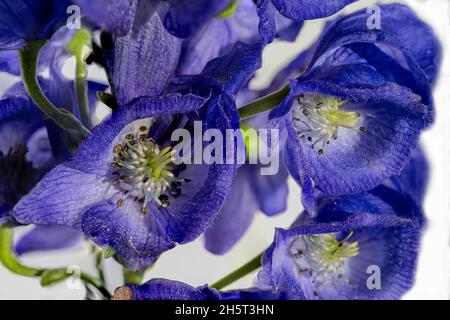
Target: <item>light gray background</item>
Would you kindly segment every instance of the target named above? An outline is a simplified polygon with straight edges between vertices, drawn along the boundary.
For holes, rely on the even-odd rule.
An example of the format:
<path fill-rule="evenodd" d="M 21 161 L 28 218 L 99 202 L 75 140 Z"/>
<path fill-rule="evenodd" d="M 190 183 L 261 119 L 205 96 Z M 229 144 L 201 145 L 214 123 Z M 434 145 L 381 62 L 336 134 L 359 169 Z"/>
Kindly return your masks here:
<path fill-rule="evenodd" d="M 405 2 L 415 9 L 420 17 L 432 25 L 441 41 L 445 52 L 442 71 L 435 93 L 437 116 L 436 124 L 424 134 L 421 141 L 431 162 L 432 176 L 425 203 L 425 209 L 429 222 L 423 240 L 415 287 L 406 295 L 404 299 L 450 299 L 449 233 L 450 229 L 450 199 L 449 195 L 450 173 L 450 108 L 449 103 L 450 69 L 448 56 L 449 48 L 448 36 L 450 29 L 450 6 L 448 0 L 410 0 Z M 274 218 L 268 218 L 258 213 L 252 226 L 234 249 L 225 256 L 215 256 L 206 252 L 201 238 L 189 244 L 178 247 L 162 255 L 155 267 L 147 274 L 146 278 L 161 277 L 183 281 L 195 285 L 213 282 L 255 256 L 271 243 L 275 226 L 287 227 L 302 210 L 300 202 L 300 189 L 291 179 L 287 213 Z M 12 274 L 0 266 L 0 299 L 81 299 L 84 295 L 84 289 L 71 289 L 71 283 L 64 283 L 48 288 L 41 288 L 37 279 L 24 278 Z M 295 44 L 274 42 L 265 50 L 263 67 L 252 84 L 256 88 L 261 88 L 268 84 L 276 71 L 314 41 L 323 26 L 323 21 L 311 21 L 306 24 Z M 69 265 L 79 266 L 83 271 L 94 273 L 93 260 L 89 254 L 89 245 L 83 244 L 71 250 L 48 254 L 31 254 L 23 259 L 24 263 L 34 266 L 47 267 L 57 267 Z M 111 259 L 106 261 L 108 287 L 112 290 L 121 284 L 122 279 L 120 266 Z M 252 274 L 235 283 L 231 288 L 242 288 L 251 286 L 255 276 Z M 0 73 L 0 93 L 17 79 Z M 90 71 L 90 77 L 104 81 L 104 73 L 94 66 Z M 374 3 L 376 1 L 362 1 L 345 9 L 349 12 Z M 73 60 L 64 67 L 68 76 L 73 74 Z"/>

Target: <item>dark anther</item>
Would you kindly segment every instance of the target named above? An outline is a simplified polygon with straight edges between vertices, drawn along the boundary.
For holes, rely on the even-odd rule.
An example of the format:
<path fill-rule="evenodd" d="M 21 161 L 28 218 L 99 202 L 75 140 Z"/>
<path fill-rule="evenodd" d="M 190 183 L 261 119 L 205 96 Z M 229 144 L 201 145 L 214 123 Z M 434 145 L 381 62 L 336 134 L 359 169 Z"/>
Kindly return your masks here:
<path fill-rule="evenodd" d="M 325 152 L 324 151 L 323 149 L 319 149 L 318 154 L 321 155 Z"/>
<path fill-rule="evenodd" d="M 115 97 L 111 94 L 106 92 L 98 91 L 97 94 L 98 99 L 110 108 L 111 110 L 115 111 L 117 110 L 119 106 L 117 101 Z"/>
<path fill-rule="evenodd" d="M 186 179 L 185 177 L 184 182 L 188 183 L 192 181 L 191 179 L 187 178 Z"/>
<path fill-rule="evenodd" d="M 164 202 L 168 200 L 170 198 L 166 195 L 164 194 L 160 196 L 159 199 L 160 201 Z"/>
<path fill-rule="evenodd" d="M 368 130 L 364 127 L 360 127 L 359 130 L 363 132 L 367 131 Z"/>
<path fill-rule="evenodd" d="M 310 143 L 312 141 L 312 137 L 307 137 L 307 139 Z"/>

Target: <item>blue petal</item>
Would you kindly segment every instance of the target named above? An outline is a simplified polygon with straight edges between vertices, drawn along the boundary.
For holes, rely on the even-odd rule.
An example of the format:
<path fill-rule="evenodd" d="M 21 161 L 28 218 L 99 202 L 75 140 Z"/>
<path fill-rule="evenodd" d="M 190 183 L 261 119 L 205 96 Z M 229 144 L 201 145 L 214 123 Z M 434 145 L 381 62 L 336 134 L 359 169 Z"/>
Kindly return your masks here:
<path fill-rule="evenodd" d="M 362 10 L 334 21 L 328 27 L 323 34 L 313 57 L 311 67 L 321 65 L 327 59 L 335 63 L 348 63 L 348 60 L 357 57 L 364 60 L 375 68 L 388 80 L 407 86 L 422 97 L 427 105 L 432 105 L 432 99 L 430 89 L 431 84 L 434 83 L 441 58 L 441 52 L 439 43 L 432 32 L 409 8 L 402 5 L 384 5 L 380 6 L 383 16 L 381 30 L 368 30 L 367 25 L 367 11 Z M 418 34 L 425 39 L 419 45 L 414 42 Z M 353 56 L 341 55 L 343 49 L 353 51 Z"/>
<path fill-rule="evenodd" d="M 107 48 L 105 60 L 107 69 L 112 81 L 111 86 L 119 104 L 122 106 L 141 96 L 158 96 L 163 92 L 176 70 L 181 50 L 181 40 L 169 34 L 164 27 L 157 12 L 164 5 L 159 2 L 156 4 L 150 1 L 140 1 L 136 10 L 132 28 L 126 36 L 115 38 L 112 44 L 112 48 Z"/>
<path fill-rule="evenodd" d="M 182 38 L 188 38 L 210 20 L 222 12 L 230 4 L 226 1 L 220 0 L 169 0 L 170 8 L 164 19 L 164 25 L 172 35 Z"/>
<path fill-rule="evenodd" d="M 15 250 L 18 255 L 21 255 L 32 252 L 64 249 L 72 247 L 82 240 L 82 234 L 78 231 L 64 227 L 58 226 L 48 226 L 38 225 L 19 239 L 15 246 Z"/>
<path fill-rule="evenodd" d="M 112 1 L 106 0 L 74 0 L 75 3 L 80 6 L 81 14 L 87 17 L 92 22 L 111 33 L 118 36 L 125 36 L 131 28 L 133 20 L 133 11 L 136 5 L 136 1 L 124 0 L 116 0 Z"/>
<path fill-rule="evenodd" d="M 301 141 L 297 136 L 292 123 L 292 115 L 289 113 L 284 116 L 287 120 L 286 127 L 290 137 L 286 146 L 291 150 L 287 154 L 300 155 L 296 162 L 285 162 L 294 178 L 300 183 L 307 177 L 313 180 L 316 188 L 328 194 L 341 195 L 361 192 L 371 189 L 390 177 L 399 174 L 407 164 L 416 146 L 420 132 L 425 127 L 428 114 L 427 107 L 420 103 L 420 98 L 407 89 L 390 83 L 383 84 L 382 80 L 374 77 L 370 69 L 353 67 L 347 68 L 339 67 L 337 71 L 331 71 L 321 70 L 317 76 L 323 79 L 316 82 L 305 79 L 299 79 L 292 94 L 297 96 L 303 93 L 319 93 L 347 99 L 356 104 L 361 103 L 357 109 L 362 115 L 366 114 L 362 125 L 368 130 L 361 132 L 356 130 L 346 133 L 344 129 L 340 130 L 338 139 L 330 142 L 325 148 L 325 152 L 321 155 L 305 141 Z M 291 95 L 285 104 L 281 105 L 272 111 L 272 116 L 285 114 L 288 110 Z"/>
<path fill-rule="evenodd" d="M 121 287 L 116 290 L 113 299 L 118 300 L 273 300 L 284 299 L 286 296 L 268 291 L 264 291 L 254 288 L 243 290 L 236 290 L 220 292 L 205 285 L 196 288 L 182 282 L 171 280 L 154 278 L 141 285 L 130 285 Z"/>
<path fill-rule="evenodd" d="M 234 178 L 230 196 L 210 227 L 205 232 L 205 246 L 207 250 L 215 254 L 224 254 L 232 248 L 247 230 L 253 220 L 254 215 L 257 209 L 257 203 L 252 189 L 250 185 L 248 170 L 246 167 L 241 167 Z"/>
<path fill-rule="evenodd" d="M 410 51 L 415 59 L 424 71 L 430 83 L 434 84 L 436 80 L 442 58 L 441 46 L 432 29 L 417 16 L 412 9 L 405 5 L 399 4 L 392 4 L 379 6 L 382 12 L 382 28 L 396 34 L 403 47 Z M 420 34 L 420 41 L 417 40 Z"/>
<path fill-rule="evenodd" d="M 265 42 L 271 42 L 274 38 L 276 34 L 276 28 L 280 29 L 281 19 L 277 17 L 278 13 L 298 23 L 299 25 L 293 27 L 298 29 L 302 26 L 299 23 L 301 23 L 305 20 L 309 20 L 323 18 L 332 15 L 351 3 L 355 2 L 357 0 L 338 0 L 332 1 L 318 0 L 301 0 L 297 1 L 283 0 L 258 0 L 256 2 L 258 9 L 258 14 L 260 18 L 260 32 Z"/>
<path fill-rule="evenodd" d="M 259 209 L 268 216 L 272 216 L 284 212 L 287 206 L 288 187 L 287 183 L 288 173 L 283 164 L 281 164 L 277 174 L 273 175 L 261 175 L 260 171 L 260 167 L 253 167 L 251 171 L 249 179 L 252 188 L 257 200 Z"/>
<path fill-rule="evenodd" d="M 422 149 L 419 146 L 414 153 L 413 157 L 410 161 L 408 165 L 402 172 L 399 176 L 393 177 L 392 176 L 391 180 L 396 189 L 409 195 L 415 199 L 419 204 L 423 202 L 429 179 L 429 165 L 425 155 Z"/>
<path fill-rule="evenodd" d="M 235 47 L 228 54 L 215 59 L 208 63 L 202 73 L 203 76 L 214 78 L 214 79 L 223 84 L 223 89 L 224 91 L 235 95 L 242 87 L 248 83 L 255 73 L 262 65 L 262 55 L 263 45 L 259 43 L 257 44 L 249 45 L 242 43 L 237 43 Z"/>
<path fill-rule="evenodd" d="M 110 247 L 114 249 L 117 256 L 128 269 L 138 269 L 144 266 L 149 265 L 163 252 L 172 248 L 176 245 L 167 235 L 166 226 L 161 224 L 161 218 L 156 216 L 160 213 L 155 210 L 143 217 L 140 213 L 140 206 L 135 202 L 127 202 L 125 206 L 121 207 L 117 206 L 117 201 L 123 195 L 119 195 L 106 202 L 102 202 L 92 207 L 83 215 L 82 228 L 83 232 L 91 239 L 104 248 Z"/>
<path fill-rule="evenodd" d="M 15 75 L 19 76 L 21 74 L 19 60 L 18 51 L 14 50 L 3 50 L 5 51 L 0 51 L 0 71 L 9 73 Z"/>
<path fill-rule="evenodd" d="M 131 285 L 117 289 L 115 293 L 115 298 L 118 299 L 124 297 L 129 300 L 219 300 L 219 294 L 215 289 L 211 289 L 205 286 L 203 287 L 196 288 L 184 283 L 176 281 L 163 279 L 152 279 L 142 285 Z M 123 296 L 124 292 L 126 296 Z"/>
<path fill-rule="evenodd" d="M 2 138 L 0 141 L 0 151 L 4 153 L 4 154 L 8 152 L 9 148 L 21 145 L 26 145 L 29 137 L 38 129 L 43 126 L 43 115 L 35 106 L 33 102 L 28 97 L 16 96 L 10 96 L 6 95 L 0 102 L 0 134 Z"/>
<path fill-rule="evenodd" d="M 290 230 L 277 229 L 273 244 L 266 252 L 263 258 L 263 268 L 258 277 L 260 281 L 288 294 L 289 299 L 399 299 L 413 284 L 422 226 L 419 221 L 423 218 L 420 211 L 412 202 L 395 191 L 386 188 L 376 194 L 364 194 L 353 197 L 337 198 L 330 198 L 322 203 L 317 218 L 312 219 L 302 215 L 296 225 Z M 314 284 L 299 272 L 299 267 L 294 260 L 294 255 L 290 251 L 293 241 L 302 235 L 315 235 L 331 233 L 347 233 L 351 230 L 353 234 L 349 241 L 358 241 L 359 255 L 347 258 L 344 277 L 353 280 L 351 284 L 341 280 L 325 281 L 314 295 L 312 288 Z M 367 286 L 366 282 L 369 276 L 367 270 L 370 265 L 378 265 L 381 269 L 381 290 L 370 290 Z M 405 207 L 394 207 L 378 196 L 385 197 L 409 204 Z"/>
<path fill-rule="evenodd" d="M 0 225 L 7 223 L 10 221 L 10 215 L 11 209 L 6 205 L 1 203 L 0 206 Z"/>
<path fill-rule="evenodd" d="M 24 224 L 46 224 L 66 226 L 73 228 L 80 229 L 82 220 L 82 216 L 85 211 L 98 202 L 111 198 L 113 190 L 111 190 L 110 185 L 104 181 L 102 177 L 94 174 L 88 174 L 70 167 L 71 163 L 67 163 L 58 166 L 43 178 L 30 193 L 22 198 L 14 208 L 13 216 L 20 222 Z M 83 185 L 80 189 L 80 183 Z"/>
<path fill-rule="evenodd" d="M 0 0 L 0 49 L 18 49 L 25 45 L 29 40 L 38 40 L 49 39 L 55 30 L 64 23 L 70 16 L 65 12 L 70 5 L 70 1 L 66 0 L 23 0 L 12 2 L 9 0 Z"/>
<path fill-rule="evenodd" d="M 191 37 L 185 41 L 180 61 L 179 74 L 199 74 L 208 62 L 220 56 L 228 53 L 234 46 L 237 42 L 252 43 L 260 41 L 258 33 L 255 29 L 258 23 L 258 17 L 256 13 L 255 7 L 251 0 L 245 0 L 240 2 L 234 15 L 226 19 L 213 19 Z"/>
<path fill-rule="evenodd" d="M 295 1 L 285 0 L 271 0 L 274 5 L 281 14 L 291 19 L 300 21 L 307 20 L 317 19 L 326 17 L 331 15 L 339 11 L 348 5 L 358 0 L 335 0 L 331 1 L 327 0 L 299 0 Z"/>

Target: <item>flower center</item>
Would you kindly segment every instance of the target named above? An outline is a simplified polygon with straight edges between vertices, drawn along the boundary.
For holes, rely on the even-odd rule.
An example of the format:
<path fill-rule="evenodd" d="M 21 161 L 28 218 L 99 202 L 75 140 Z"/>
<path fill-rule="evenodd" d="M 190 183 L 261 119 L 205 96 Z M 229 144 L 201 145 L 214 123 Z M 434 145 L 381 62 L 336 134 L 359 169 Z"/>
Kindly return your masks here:
<path fill-rule="evenodd" d="M 358 126 L 361 121 L 360 114 L 356 112 L 342 110 L 340 107 L 347 102 L 332 96 L 312 94 L 307 94 L 298 96 L 294 105 L 293 112 L 293 122 L 297 135 L 301 140 L 305 139 L 310 144 L 313 149 L 317 147 L 319 156 L 323 154 L 325 150 L 325 146 L 332 140 L 336 140 L 338 136 L 339 127 L 353 130 L 366 131 L 366 127 Z"/>
<path fill-rule="evenodd" d="M 300 275 L 309 279 L 313 285 L 314 289 L 313 294 L 317 296 L 321 286 L 327 283 L 336 287 L 337 281 L 344 281 L 351 284 L 351 279 L 345 277 L 345 264 L 348 259 L 359 254 L 359 249 L 358 242 L 348 242 L 354 232 L 350 232 L 345 239 L 341 241 L 337 240 L 336 234 L 334 233 L 315 235 L 308 235 L 300 236 L 293 241 L 289 250 L 293 257 L 295 262 L 299 269 Z"/>
<path fill-rule="evenodd" d="M 124 191 L 126 198 L 118 200 L 117 205 L 124 206 L 125 199 L 130 197 L 142 205 L 142 212 L 146 214 L 148 210 L 147 205 L 151 202 L 162 207 L 167 207 L 170 205 L 169 201 L 169 195 L 174 198 L 178 197 L 181 193 L 181 186 L 183 182 L 190 182 L 190 179 L 181 179 L 177 178 L 178 173 L 186 168 L 183 164 L 177 166 L 174 164 L 173 151 L 171 147 L 161 148 L 153 139 L 149 137 L 149 128 L 145 126 L 140 126 L 135 133 L 130 133 L 126 134 L 123 144 L 117 144 L 114 148 L 114 161 L 111 165 L 117 170 L 113 172 L 114 179 L 113 183 L 118 186 Z"/>

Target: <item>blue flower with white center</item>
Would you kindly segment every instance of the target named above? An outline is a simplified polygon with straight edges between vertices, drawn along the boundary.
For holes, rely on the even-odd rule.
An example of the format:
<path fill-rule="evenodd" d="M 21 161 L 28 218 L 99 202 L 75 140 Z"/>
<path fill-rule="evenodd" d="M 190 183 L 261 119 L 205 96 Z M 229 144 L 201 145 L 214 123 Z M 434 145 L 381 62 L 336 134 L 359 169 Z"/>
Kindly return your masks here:
<path fill-rule="evenodd" d="M 275 125 L 282 130 L 286 142 L 283 149 L 284 160 L 292 176 L 302 185 L 304 205 L 311 214 L 317 213 L 312 203 L 318 192 L 330 195 L 354 194 L 372 189 L 388 178 L 399 174 L 411 158 L 416 147 L 420 132 L 432 123 L 434 114 L 431 96 L 431 90 L 437 68 L 433 65 L 439 61 L 439 46 L 430 30 L 405 7 L 398 5 L 381 6 L 382 12 L 390 12 L 384 16 L 385 29 L 371 31 L 366 28 L 365 11 L 360 11 L 337 20 L 329 25 L 317 44 L 307 53 L 300 56 L 282 75 L 292 74 L 297 67 L 304 71 L 296 80 L 291 82 L 290 91 L 285 100 L 271 112 L 270 117 Z M 412 45 L 409 37 L 404 34 L 397 36 L 393 31 L 396 25 L 401 25 L 396 16 L 415 17 L 414 23 L 408 24 L 403 31 L 423 34 L 430 49 L 409 49 Z M 278 77 L 273 85 L 280 82 Z"/>
<path fill-rule="evenodd" d="M 273 244 L 265 253 L 262 260 L 263 268 L 257 277 L 263 284 L 271 286 L 276 292 L 285 292 L 290 299 L 398 299 L 411 288 L 414 282 L 416 263 L 423 223 L 423 218 L 420 209 L 411 198 L 385 186 L 381 186 L 368 193 L 352 196 L 327 198 L 320 203 L 317 217 L 312 218 L 304 212 L 289 230 L 277 229 Z"/>
<path fill-rule="evenodd" d="M 116 254 L 117 259 L 129 268 L 137 269 L 150 264 L 163 252 L 171 248 L 177 243 L 185 243 L 193 240 L 201 234 L 213 219 L 229 194 L 236 165 L 216 164 L 178 164 L 174 163 L 171 135 L 174 129 L 181 128 L 192 131 L 193 121 L 204 120 L 204 129 L 213 128 L 221 130 L 231 127 L 228 119 L 214 108 L 209 108 L 203 119 L 195 112 L 205 104 L 205 99 L 192 95 L 173 94 L 160 98 L 139 98 L 129 105 L 120 108 L 110 119 L 99 125 L 79 148 L 73 159 L 56 167 L 26 196 L 14 207 L 14 216 L 20 222 L 67 226 L 81 231 L 100 246 L 112 249 Z"/>
<path fill-rule="evenodd" d="M 284 295 L 276 294 L 269 291 L 264 291 L 254 288 L 242 290 L 220 291 L 210 288 L 206 285 L 196 288 L 182 282 L 164 279 L 152 279 L 141 285 L 129 285 L 117 288 L 113 297 L 114 300 L 275 300 L 284 299 Z"/>
<path fill-rule="evenodd" d="M 0 23 L 1 27 L 0 38 L 0 50 L 7 50 L 18 49 L 22 47 L 28 42 L 34 40 L 44 40 L 49 39 L 56 30 L 65 23 L 69 16 L 66 12 L 68 7 L 71 5 L 71 1 L 67 0 L 19 0 L 17 1 L 3 0 L 0 3 Z"/>

